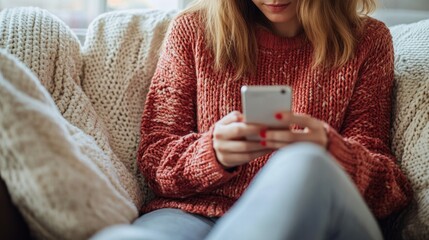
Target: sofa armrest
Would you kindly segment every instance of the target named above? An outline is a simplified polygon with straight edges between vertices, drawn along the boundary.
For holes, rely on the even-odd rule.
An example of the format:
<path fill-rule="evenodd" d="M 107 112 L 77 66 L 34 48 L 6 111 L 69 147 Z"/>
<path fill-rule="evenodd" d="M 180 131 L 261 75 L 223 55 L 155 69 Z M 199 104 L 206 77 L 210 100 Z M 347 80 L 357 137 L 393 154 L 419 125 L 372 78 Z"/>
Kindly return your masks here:
<path fill-rule="evenodd" d="M 0 177 L 0 227 L 0 239 L 31 239 L 30 233 L 28 227 L 19 211 L 14 205 L 11 200 L 8 190 L 4 182 Z"/>

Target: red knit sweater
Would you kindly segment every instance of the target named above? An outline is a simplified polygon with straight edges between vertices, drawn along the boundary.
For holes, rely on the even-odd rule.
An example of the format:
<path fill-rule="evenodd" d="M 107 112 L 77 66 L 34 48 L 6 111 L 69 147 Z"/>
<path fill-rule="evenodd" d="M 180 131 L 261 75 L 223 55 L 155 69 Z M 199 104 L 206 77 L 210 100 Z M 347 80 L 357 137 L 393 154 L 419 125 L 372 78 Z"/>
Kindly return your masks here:
<path fill-rule="evenodd" d="M 196 15 L 184 15 L 175 20 L 167 39 L 148 93 L 141 128 L 142 139 L 139 148 L 138 158 L 140 169 L 157 197 L 144 208 L 144 212 L 162 208 L 177 208 L 207 216 L 222 216 L 242 194 L 254 176 L 265 164 L 269 156 L 262 157 L 240 167 L 232 173 L 224 170 L 217 160 L 212 144 L 212 135 L 215 123 L 233 110 L 241 111 L 240 86 L 245 85 L 290 85 L 293 90 L 293 112 L 306 113 L 327 123 L 329 143 L 328 149 L 355 183 L 373 213 L 380 218 L 400 209 L 408 203 L 411 197 L 410 185 L 397 165 L 389 149 L 391 102 L 393 83 L 393 52 L 391 36 L 387 27 L 383 23 L 369 18 L 365 23 L 365 30 L 359 39 L 355 57 L 340 69 L 330 70 L 311 69 L 313 50 L 312 46 L 303 34 L 293 38 L 281 38 L 261 28 L 256 31 L 259 47 L 256 74 L 235 81 L 232 66 L 220 72 L 215 71 L 213 56 L 207 49 L 204 39 L 204 27 Z"/>

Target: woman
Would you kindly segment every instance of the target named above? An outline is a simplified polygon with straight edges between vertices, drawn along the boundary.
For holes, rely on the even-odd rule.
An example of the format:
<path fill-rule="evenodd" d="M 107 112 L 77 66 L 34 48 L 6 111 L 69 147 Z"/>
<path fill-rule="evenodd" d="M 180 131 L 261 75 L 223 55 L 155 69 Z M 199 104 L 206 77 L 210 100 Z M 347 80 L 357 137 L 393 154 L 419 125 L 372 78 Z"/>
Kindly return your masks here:
<path fill-rule="evenodd" d="M 138 154 L 140 168 L 157 197 L 143 209 L 145 214 L 136 221 L 133 226 L 111 229 L 99 235 L 107 238 L 178 239 L 382 239 L 381 233 L 376 221 L 400 210 L 409 203 L 412 190 L 389 150 L 390 111 L 393 82 L 393 52 L 390 32 L 384 24 L 367 16 L 375 4 L 374 0 L 212 0 L 200 0 L 176 19 L 170 30 L 148 95 L 142 122 L 142 138 Z M 240 88 L 244 85 L 289 85 L 293 90 L 293 112 L 277 112 L 276 117 L 285 127 L 279 130 L 244 123 L 241 111 Z M 257 134 L 263 139 L 259 142 L 246 141 L 246 136 Z"/>

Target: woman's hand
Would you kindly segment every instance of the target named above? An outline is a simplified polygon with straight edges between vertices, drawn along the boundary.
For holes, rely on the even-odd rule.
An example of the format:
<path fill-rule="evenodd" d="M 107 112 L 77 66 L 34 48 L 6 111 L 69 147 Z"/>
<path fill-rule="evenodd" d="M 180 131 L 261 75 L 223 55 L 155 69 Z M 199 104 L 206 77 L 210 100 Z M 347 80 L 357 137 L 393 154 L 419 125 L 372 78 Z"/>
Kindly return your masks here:
<path fill-rule="evenodd" d="M 269 129 L 261 132 L 262 139 L 261 144 L 269 148 L 274 149 L 278 149 L 297 142 L 311 142 L 319 145 L 326 149 L 328 143 L 328 139 L 326 131 L 323 122 L 319 120 L 308 115 L 302 114 L 296 114 L 289 112 L 283 112 L 276 114 L 276 118 L 283 123 L 284 123 L 285 129 L 277 130 L 273 130 Z M 303 130 L 288 130 L 294 125 L 303 128 Z"/>
<path fill-rule="evenodd" d="M 264 146 L 259 142 L 246 141 L 245 136 L 258 135 L 265 129 L 263 126 L 249 125 L 243 122 L 243 115 L 239 112 L 235 111 L 230 113 L 217 122 L 215 125 L 213 136 L 213 147 L 215 151 L 217 159 L 225 168 L 230 168 L 242 165 L 273 151 L 267 147 Z"/>

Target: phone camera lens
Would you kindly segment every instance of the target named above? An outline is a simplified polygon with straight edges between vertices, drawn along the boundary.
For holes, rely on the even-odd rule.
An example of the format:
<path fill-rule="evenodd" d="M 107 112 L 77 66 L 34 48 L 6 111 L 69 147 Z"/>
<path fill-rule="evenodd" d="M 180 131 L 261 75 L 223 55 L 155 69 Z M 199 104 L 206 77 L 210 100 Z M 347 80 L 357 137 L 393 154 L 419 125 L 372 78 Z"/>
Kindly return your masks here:
<path fill-rule="evenodd" d="M 281 91 L 281 94 L 285 94 L 286 92 L 283 88 Z"/>

